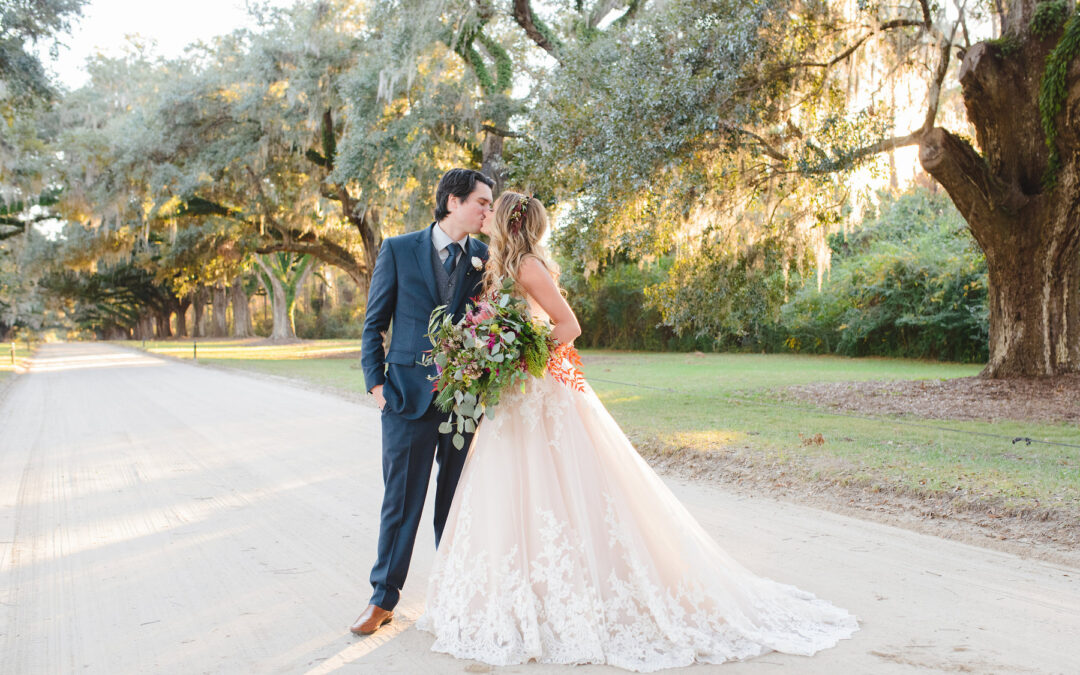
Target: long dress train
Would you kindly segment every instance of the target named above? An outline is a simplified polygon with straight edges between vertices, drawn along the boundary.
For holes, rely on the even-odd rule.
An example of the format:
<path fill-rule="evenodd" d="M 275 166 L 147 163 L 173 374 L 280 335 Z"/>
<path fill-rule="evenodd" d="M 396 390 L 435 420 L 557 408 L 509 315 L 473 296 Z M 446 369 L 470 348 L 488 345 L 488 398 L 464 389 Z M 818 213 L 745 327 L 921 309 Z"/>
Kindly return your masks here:
<path fill-rule="evenodd" d="M 638 454 L 587 384 L 581 392 L 547 377 L 529 380 L 524 391 L 509 391 L 481 423 L 469 452 L 430 575 L 426 612 L 416 624 L 437 637 L 431 649 L 496 665 L 525 663 L 606 664 L 643 672 L 692 664 L 746 659 L 772 650 L 806 656 L 832 646 L 859 629 L 854 616 L 807 592 L 751 574 L 721 549 Z"/>

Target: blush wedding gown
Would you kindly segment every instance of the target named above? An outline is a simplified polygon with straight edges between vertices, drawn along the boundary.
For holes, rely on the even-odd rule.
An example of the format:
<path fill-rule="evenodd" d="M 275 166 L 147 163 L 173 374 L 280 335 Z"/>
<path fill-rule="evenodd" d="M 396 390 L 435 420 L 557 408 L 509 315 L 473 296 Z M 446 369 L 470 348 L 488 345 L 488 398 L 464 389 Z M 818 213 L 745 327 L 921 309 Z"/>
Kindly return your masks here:
<path fill-rule="evenodd" d="M 602 664 L 643 672 L 688 665 L 746 659 L 771 651 L 811 656 L 859 630 L 855 617 L 810 593 L 754 575 L 722 551 L 636 451 L 587 383 L 582 392 L 546 376 L 528 379 L 524 390 L 509 390 L 481 422 L 469 450 L 430 575 L 425 612 L 416 626 L 435 635 L 433 650 L 494 665 L 527 663 Z M 544 315 L 533 301 L 533 315 Z"/>

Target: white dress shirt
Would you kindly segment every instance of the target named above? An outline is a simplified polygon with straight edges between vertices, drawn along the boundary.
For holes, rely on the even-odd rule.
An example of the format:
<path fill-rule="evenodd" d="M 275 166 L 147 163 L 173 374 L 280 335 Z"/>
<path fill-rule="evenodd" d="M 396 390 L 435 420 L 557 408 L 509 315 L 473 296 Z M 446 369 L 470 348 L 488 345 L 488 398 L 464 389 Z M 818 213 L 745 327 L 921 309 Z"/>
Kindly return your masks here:
<path fill-rule="evenodd" d="M 456 243 L 460 245 L 461 249 L 455 262 L 455 265 L 460 262 L 460 258 L 467 249 L 467 243 L 469 238 L 468 234 L 456 242 L 442 229 L 440 224 L 436 223 L 432 230 L 432 241 L 433 245 L 437 251 L 440 261 L 445 263 L 446 259 L 449 254 L 447 247 L 452 243 Z"/>

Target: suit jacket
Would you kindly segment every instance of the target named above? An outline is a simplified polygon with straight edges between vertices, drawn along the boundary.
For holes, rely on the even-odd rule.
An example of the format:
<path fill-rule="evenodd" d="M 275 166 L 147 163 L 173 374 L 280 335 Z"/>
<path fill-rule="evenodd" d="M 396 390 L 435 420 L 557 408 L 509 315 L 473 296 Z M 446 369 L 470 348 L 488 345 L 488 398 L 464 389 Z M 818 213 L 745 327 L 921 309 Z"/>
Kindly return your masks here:
<path fill-rule="evenodd" d="M 432 225 L 426 229 L 384 240 L 378 254 L 370 285 L 363 330 L 361 360 L 367 391 L 382 383 L 387 410 L 410 419 L 417 419 L 427 412 L 433 399 L 432 383 L 427 377 L 436 373 L 434 367 L 420 364 L 424 354 L 432 348 L 427 332 L 431 312 L 441 304 L 432 262 Z M 470 235 L 465 251 L 454 271 L 457 278 L 454 294 L 447 308 L 456 321 L 464 314 L 466 301 L 479 293 L 483 270 L 476 270 L 470 260 L 475 257 L 487 260 L 487 246 Z M 383 335 L 393 323 L 389 348 L 384 351 Z"/>

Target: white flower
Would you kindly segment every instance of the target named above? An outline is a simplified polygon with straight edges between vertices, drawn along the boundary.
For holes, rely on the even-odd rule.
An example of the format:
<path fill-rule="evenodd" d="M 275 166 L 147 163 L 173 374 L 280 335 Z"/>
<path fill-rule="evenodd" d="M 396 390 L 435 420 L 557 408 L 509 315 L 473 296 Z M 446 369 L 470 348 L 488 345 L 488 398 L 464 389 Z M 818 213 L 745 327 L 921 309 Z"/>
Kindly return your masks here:
<path fill-rule="evenodd" d="M 483 269 L 484 262 L 480 257 L 472 256 L 471 259 L 471 264 L 475 270 L 479 270 Z"/>

